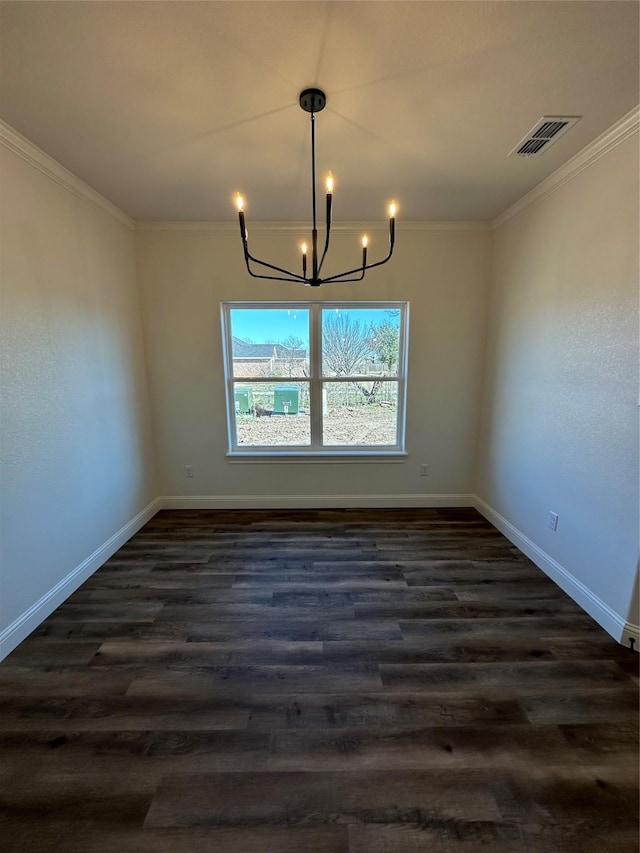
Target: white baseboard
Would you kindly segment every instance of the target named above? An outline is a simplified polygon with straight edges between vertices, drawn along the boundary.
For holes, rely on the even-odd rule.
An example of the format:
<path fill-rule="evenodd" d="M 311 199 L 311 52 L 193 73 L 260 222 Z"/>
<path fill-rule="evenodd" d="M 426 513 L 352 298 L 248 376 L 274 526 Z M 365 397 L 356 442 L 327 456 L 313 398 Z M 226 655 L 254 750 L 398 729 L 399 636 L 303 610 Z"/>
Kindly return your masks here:
<path fill-rule="evenodd" d="M 34 630 L 89 577 L 129 539 L 161 509 L 160 499 L 155 499 L 142 510 L 34 604 L 0 633 L 0 662 L 21 642 Z"/>
<path fill-rule="evenodd" d="M 294 495 L 198 496 L 166 496 L 159 498 L 162 509 L 282 509 L 361 508 L 407 508 L 470 507 L 474 505 L 474 494 L 403 494 L 399 495 L 379 494 L 359 495 Z"/>
<path fill-rule="evenodd" d="M 540 548 L 499 513 L 479 497 L 475 496 L 474 507 L 559 586 L 581 607 L 615 640 L 628 647 L 632 645 L 638 651 L 640 632 L 640 626 L 629 622 L 612 609 L 566 569 Z M 630 639 L 634 639 L 634 644 L 630 644 Z"/>

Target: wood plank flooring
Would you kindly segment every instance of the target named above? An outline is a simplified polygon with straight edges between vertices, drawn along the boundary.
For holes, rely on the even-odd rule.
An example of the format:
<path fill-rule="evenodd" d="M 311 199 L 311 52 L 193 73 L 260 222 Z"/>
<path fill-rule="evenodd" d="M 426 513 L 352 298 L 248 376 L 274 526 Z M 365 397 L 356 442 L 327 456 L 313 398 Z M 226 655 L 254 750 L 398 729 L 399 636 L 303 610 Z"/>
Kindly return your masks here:
<path fill-rule="evenodd" d="M 10 853 L 406 853 L 637 853 L 638 841 L 638 655 L 617 644 L 473 509 L 438 510 L 188 511 L 159 513 L 0 665 L 0 848 Z"/>

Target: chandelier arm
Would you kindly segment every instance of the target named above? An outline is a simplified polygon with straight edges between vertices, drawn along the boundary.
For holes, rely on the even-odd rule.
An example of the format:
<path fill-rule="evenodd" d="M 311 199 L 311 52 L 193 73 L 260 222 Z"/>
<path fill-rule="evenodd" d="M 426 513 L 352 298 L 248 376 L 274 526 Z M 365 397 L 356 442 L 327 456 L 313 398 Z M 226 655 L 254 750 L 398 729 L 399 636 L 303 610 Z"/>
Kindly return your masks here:
<path fill-rule="evenodd" d="M 324 248 L 318 269 L 318 276 L 320 275 L 325 258 L 329 247 L 332 218 L 332 206 L 333 188 L 329 189 L 327 187 L 326 204 L 325 240 Z"/>
<path fill-rule="evenodd" d="M 309 284 L 308 280 L 303 278 L 295 277 L 287 273 L 288 277 L 280 276 L 273 276 L 255 272 L 249 267 L 247 267 L 249 273 L 252 277 L 261 279 L 283 281 L 293 283 L 298 283 Z"/>
<path fill-rule="evenodd" d="M 262 278 L 273 278 L 268 276 L 262 276 L 251 271 L 250 266 L 250 261 L 278 272 L 280 272 L 289 277 L 288 279 L 280 278 L 276 280 L 286 280 L 306 283 L 308 280 L 307 278 L 294 273 L 288 270 L 258 259 L 250 254 L 246 241 L 244 242 L 244 252 L 247 269 L 252 276 Z"/>
<path fill-rule="evenodd" d="M 260 273 L 254 272 L 251 268 L 248 260 L 246 261 L 247 271 L 252 277 L 264 279 L 269 279 L 283 281 L 288 281 L 294 283 L 308 283 L 308 280 L 302 277 L 296 275 L 286 270 L 281 270 L 278 268 L 264 263 L 252 258 L 250 259 L 256 263 L 261 264 L 277 271 L 284 272 L 286 277 L 265 275 Z"/>
<path fill-rule="evenodd" d="M 328 205 L 327 216 L 326 228 L 325 235 L 325 243 L 323 251 L 320 262 L 318 268 L 318 275 L 320 275 L 325 258 L 329 247 L 330 235 L 331 224 L 330 213 L 330 209 Z"/>
<path fill-rule="evenodd" d="M 390 244 L 389 251 L 386 257 L 379 261 L 354 268 L 338 274 L 323 279 L 323 284 L 342 281 L 344 276 L 351 275 L 361 270 L 363 279 L 365 272 L 372 268 L 380 266 L 388 262 L 392 256 L 395 243 L 395 235 L 394 233 L 390 239 Z M 362 280 L 360 279 L 349 279 L 349 281 L 358 280 Z"/>
<path fill-rule="evenodd" d="M 362 280 L 366 271 L 369 267 L 364 267 L 360 266 L 332 276 L 323 279 L 322 282 L 324 284 L 328 283 L 339 282 L 344 279 L 345 276 L 353 275 L 355 273 L 360 272 L 361 274 L 359 278 L 355 279 L 348 279 L 351 280 Z"/>
<path fill-rule="evenodd" d="M 307 283 L 306 279 L 289 272 L 260 261 L 249 254 L 245 247 L 245 252 L 244 252 L 246 267 L 250 276 L 258 279 L 283 281 L 291 283 Z M 250 261 L 269 267 L 273 268 L 274 270 L 283 272 L 289 277 L 272 276 L 260 274 L 253 271 L 250 266 Z"/>
<path fill-rule="evenodd" d="M 358 281 L 363 279 L 366 272 L 371 269 L 387 263 L 391 256 L 389 254 L 385 259 L 375 263 L 368 264 L 364 267 L 359 267 L 322 279 L 322 284 L 335 283 L 339 283 L 343 281 Z M 345 279 L 344 277 L 357 272 L 361 270 L 361 276 L 356 279 Z"/>
<path fill-rule="evenodd" d="M 248 267 L 248 271 L 251 276 L 258 279 L 267 280 L 272 280 L 298 284 L 301 283 L 308 284 L 308 281 L 304 279 L 300 279 L 288 278 L 277 276 L 272 276 L 259 274 L 252 271 Z"/>
<path fill-rule="evenodd" d="M 322 285 L 329 284 L 337 283 L 337 284 L 353 282 L 359 282 L 363 280 L 365 276 L 364 270 L 359 277 L 353 278 L 348 278 L 332 277 L 322 280 Z M 344 273 L 341 275 L 346 275 L 349 273 Z"/>
<path fill-rule="evenodd" d="M 318 267 L 318 276 L 320 275 L 328 249 L 329 245 L 329 231 L 327 231 L 326 236 L 325 243 L 323 251 Z"/>

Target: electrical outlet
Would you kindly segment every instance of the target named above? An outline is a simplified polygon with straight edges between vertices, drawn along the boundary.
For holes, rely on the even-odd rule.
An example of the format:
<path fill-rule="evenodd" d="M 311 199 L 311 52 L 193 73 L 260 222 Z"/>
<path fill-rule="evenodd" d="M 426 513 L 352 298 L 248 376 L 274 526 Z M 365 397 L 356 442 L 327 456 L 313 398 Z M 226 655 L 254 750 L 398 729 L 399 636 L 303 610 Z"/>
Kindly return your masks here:
<path fill-rule="evenodd" d="M 193 470 L 193 466 L 191 465 L 185 465 L 184 470 L 184 476 L 187 478 L 193 478 L 194 475 Z"/>
<path fill-rule="evenodd" d="M 429 474 L 429 465 L 427 464 L 421 464 L 420 467 L 420 476 L 427 477 Z"/>
<path fill-rule="evenodd" d="M 551 530 L 556 531 L 558 522 L 558 515 L 554 512 L 550 511 L 548 519 L 548 526 Z"/>

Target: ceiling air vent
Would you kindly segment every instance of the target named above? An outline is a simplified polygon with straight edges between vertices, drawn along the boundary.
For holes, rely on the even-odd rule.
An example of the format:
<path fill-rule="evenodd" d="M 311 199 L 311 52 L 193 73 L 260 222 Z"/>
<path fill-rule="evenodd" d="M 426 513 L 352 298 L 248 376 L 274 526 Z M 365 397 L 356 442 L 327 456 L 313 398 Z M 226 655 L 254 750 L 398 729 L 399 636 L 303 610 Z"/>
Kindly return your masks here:
<path fill-rule="evenodd" d="M 537 155 L 541 153 L 566 132 L 579 120 L 580 116 L 567 117 L 547 116 L 541 118 L 531 131 L 524 137 L 510 153 L 526 157 Z"/>

